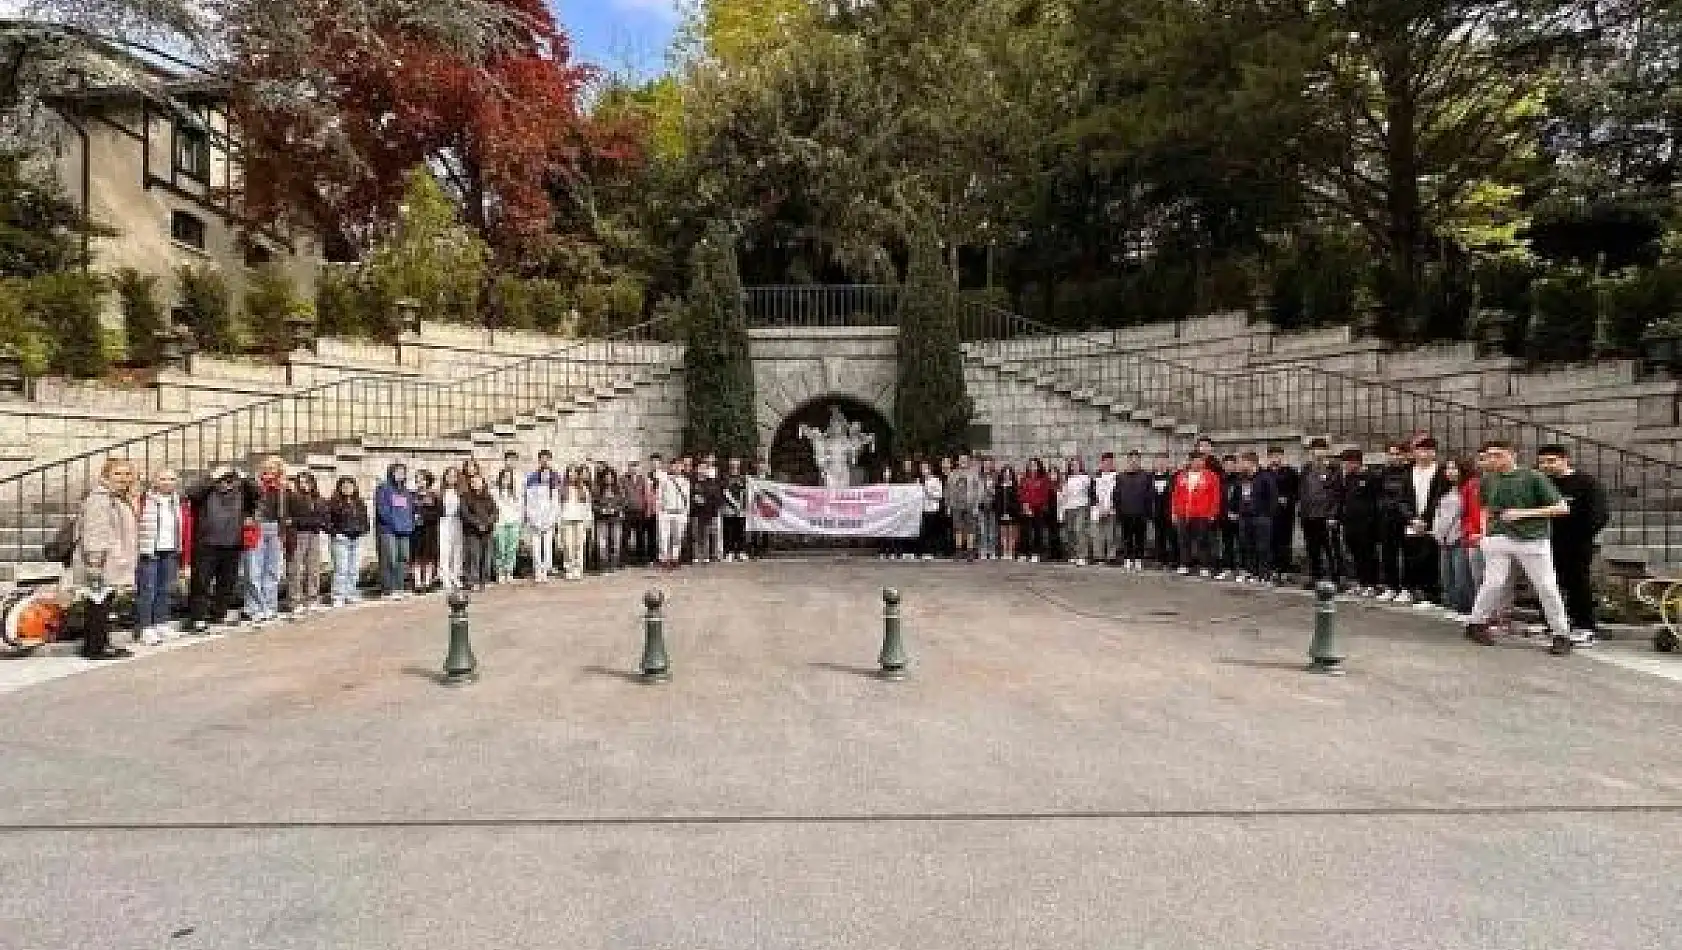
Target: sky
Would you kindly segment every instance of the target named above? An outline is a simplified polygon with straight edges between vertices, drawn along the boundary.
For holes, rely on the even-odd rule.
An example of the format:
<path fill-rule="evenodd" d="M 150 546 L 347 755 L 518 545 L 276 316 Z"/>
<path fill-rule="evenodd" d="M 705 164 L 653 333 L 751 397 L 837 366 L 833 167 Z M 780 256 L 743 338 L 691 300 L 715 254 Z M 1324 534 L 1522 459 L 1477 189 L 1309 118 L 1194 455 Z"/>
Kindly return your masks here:
<path fill-rule="evenodd" d="M 550 0 L 557 19 L 574 41 L 576 59 L 593 63 L 614 72 L 632 69 L 646 75 L 660 71 L 673 29 L 679 21 L 678 0 Z"/>

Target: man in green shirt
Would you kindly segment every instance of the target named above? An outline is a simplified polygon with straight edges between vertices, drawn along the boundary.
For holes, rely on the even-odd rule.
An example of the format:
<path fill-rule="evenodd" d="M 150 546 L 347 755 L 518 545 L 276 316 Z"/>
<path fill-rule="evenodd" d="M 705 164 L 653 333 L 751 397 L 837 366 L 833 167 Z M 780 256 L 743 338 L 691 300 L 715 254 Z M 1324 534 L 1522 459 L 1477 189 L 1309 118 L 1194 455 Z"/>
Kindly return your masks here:
<path fill-rule="evenodd" d="M 1465 635 L 1470 639 L 1489 646 L 1495 641 L 1487 626 L 1489 619 L 1502 606 L 1514 563 L 1523 571 L 1537 595 L 1553 636 L 1550 654 L 1569 655 L 1573 646 L 1570 626 L 1558 586 L 1549 539 L 1551 519 L 1569 514 L 1570 510 L 1550 480 L 1535 469 L 1518 469 L 1512 444 L 1502 441 L 1489 441 L 1483 446 L 1491 467 L 1480 478 L 1480 498 L 1484 524 L 1481 545 L 1485 572 Z"/>

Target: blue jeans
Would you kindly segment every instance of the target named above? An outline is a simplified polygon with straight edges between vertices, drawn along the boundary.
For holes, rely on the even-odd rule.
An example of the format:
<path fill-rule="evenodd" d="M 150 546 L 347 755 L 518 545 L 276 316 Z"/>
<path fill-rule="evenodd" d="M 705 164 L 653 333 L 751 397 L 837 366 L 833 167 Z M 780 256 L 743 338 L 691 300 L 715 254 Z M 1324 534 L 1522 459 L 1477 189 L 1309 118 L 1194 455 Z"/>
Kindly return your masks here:
<path fill-rule="evenodd" d="M 996 515 L 990 511 L 980 511 L 977 518 L 978 534 L 977 542 L 978 553 L 987 556 L 995 556 L 999 554 L 999 522 Z"/>
<path fill-rule="evenodd" d="M 1439 550 L 1439 570 L 1443 591 L 1443 604 L 1458 613 L 1469 614 L 1476 598 L 1478 585 L 1474 578 L 1470 552 L 1459 544 L 1441 546 Z"/>
<path fill-rule="evenodd" d="M 357 583 L 359 575 L 359 538 L 335 535 L 331 539 L 331 557 L 333 568 L 331 594 L 332 602 L 336 605 L 357 601 Z"/>
<path fill-rule="evenodd" d="M 141 557 L 136 565 L 135 628 L 137 633 L 169 621 L 171 597 L 179 577 L 180 557 L 179 552 L 163 552 L 153 556 Z"/>
<path fill-rule="evenodd" d="M 257 545 L 243 554 L 243 567 L 245 578 L 244 612 L 249 619 L 270 618 L 278 615 L 280 583 L 285 570 L 285 557 L 280 524 L 273 522 L 261 522 L 259 526 L 260 534 Z"/>
<path fill-rule="evenodd" d="M 403 592 L 408 568 L 410 547 L 410 536 L 380 532 L 377 538 L 377 554 L 380 567 L 381 584 L 383 593 L 390 595 Z"/>

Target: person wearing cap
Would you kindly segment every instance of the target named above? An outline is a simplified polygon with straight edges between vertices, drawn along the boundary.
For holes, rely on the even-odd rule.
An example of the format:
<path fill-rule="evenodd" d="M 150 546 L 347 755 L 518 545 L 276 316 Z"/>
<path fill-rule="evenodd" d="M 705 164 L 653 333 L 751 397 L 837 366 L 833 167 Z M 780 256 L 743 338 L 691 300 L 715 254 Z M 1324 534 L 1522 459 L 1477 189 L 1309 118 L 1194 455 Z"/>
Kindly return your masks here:
<path fill-rule="evenodd" d="M 1343 489 L 1342 475 L 1330 460 L 1330 446 L 1325 438 L 1314 438 L 1309 445 L 1310 458 L 1298 477 L 1298 513 L 1301 523 L 1310 579 L 1307 585 L 1309 589 L 1322 580 L 1329 580 L 1335 584 L 1341 583 L 1343 571 L 1341 552 L 1334 534 L 1337 527 Z"/>
<path fill-rule="evenodd" d="M 1423 436 L 1415 441 L 1411 449 L 1413 464 L 1409 467 L 1407 491 L 1402 500 L 1405 519 L 1403 540 L 1405 595 L 1396 599 L 1404 603 L 1411 599 L 1420 610 L 1440 606 L 1442 591 L 1439 572 L 1441 556 L 1439 544 L 1432 532 L 1437 508 L 1443 496 L 1454 490 L 1437 457 L 1438 444 L 1434 438 Z"/>
<path fill-rule="evenodd" d="M 222 624 L 238 595 L 246 523 L 256 514 L 257 487 L 227 465 L 215 469 L 211 481 L 195 489 L 188 498 L 192 514 L 192 567 L 189 588 L 190 631 L 199 634 L 208 632 L 212 624 Z"/>

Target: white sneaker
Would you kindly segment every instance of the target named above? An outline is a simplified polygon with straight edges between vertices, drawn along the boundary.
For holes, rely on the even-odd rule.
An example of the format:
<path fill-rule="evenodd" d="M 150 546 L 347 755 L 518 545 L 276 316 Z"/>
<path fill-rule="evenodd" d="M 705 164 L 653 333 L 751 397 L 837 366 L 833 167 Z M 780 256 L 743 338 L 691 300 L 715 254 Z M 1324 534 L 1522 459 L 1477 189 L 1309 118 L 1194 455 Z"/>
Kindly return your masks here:
<path fill-rule="evenodd" d="M 1029 558 L 1030 563 L 1040 563 L 1041 559 L 1039 555 L 1031 555 Z"/>
<path fill-rule="evenodd" d="M 138 634 L 137 639 L 142 645 L 151 647 L 159 645 L 164 641 L 156 626 L 145 629 Z"/>
<path fill-rule="evenodd" d="M 923 561 L 931 561 L 935 560 L 934 555 L 930 554 L 925 554 L 921 557 Z"/>
<path fill-rule="evenodd" d="M 1086 563 L 1084 559 L 1078 558 L 1072 560 L 1072 565 L 1078 567 L 1085 566 Z"/>
<path fill-rule="evenodd" d="M 1412 604 L 1413 600 L 1412 595 L 1405 591 L 1398 591 L 1392 599 L 1393 603 L 1404 605 Z"/>
<path fill-rule="evenodd" d="M 1200 576 L 1205 579 L 1213 579 L 1213 572 L 1209 569 L 1205 568 L 1200 571 Z"/>
<path fill-rule="evenodd" d="M 1232 572 L 1224 570 L 1214 577 L 1219 581 L 1227 581 L 1232 580 L 1234 576 Z"/>
<path fill-rule="evenodd" d="M 1185 566 L 1180 566 L 1175 573 L 1181 576 L 1186 576 L 1191 573 L 1190 568 Z"/>
<path fill-rule="evenodd" d="M 1423 611 L 1440 610 L 1441 608 L 1436 604 L 1427 600 L 1419 600 L 1412 605 L 1415 610 Z"/>

